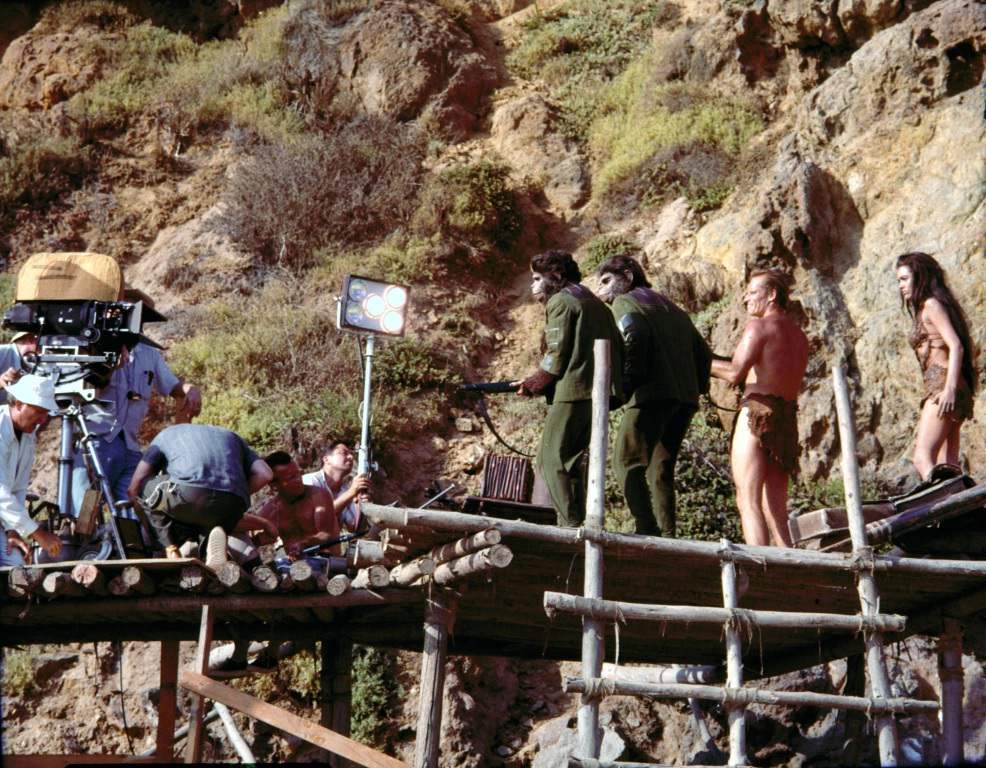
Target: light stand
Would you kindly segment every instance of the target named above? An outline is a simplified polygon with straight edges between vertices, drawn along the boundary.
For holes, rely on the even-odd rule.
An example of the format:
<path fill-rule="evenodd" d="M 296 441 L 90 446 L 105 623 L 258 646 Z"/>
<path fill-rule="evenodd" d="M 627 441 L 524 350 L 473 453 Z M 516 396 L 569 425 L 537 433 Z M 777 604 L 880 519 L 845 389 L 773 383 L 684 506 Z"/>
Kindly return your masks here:
<path fill-rule="evenodd" d="M 375 336 L 369 333 L 366 337 L 365 350 L 363 354 L 363 399 L 361 407 L 361 436 L 358 449 L 357 466 L 356 476 L 367 474 L 370 469 L 370 429 L 371 407 L 371 389 L 372 367 L 375 343 Z"/>

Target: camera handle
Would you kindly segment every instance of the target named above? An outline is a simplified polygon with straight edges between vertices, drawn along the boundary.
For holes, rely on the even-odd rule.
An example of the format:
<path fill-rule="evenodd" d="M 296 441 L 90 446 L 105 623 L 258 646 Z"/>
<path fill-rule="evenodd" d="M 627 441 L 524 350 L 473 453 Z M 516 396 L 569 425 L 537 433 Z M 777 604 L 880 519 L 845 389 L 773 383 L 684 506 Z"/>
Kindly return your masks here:
<path fill-rule="evenodd" d="M 87 464 L 98 483 L 103 496 L 105 511 L 105 522 L 104 537 L 108 537 L 121 560 L 128 559 L 116 521 L 114 511 L 119 508 L 119 503 L 115 498 L 97 452 L 91 443 L 99 438 L 90 433 L 80 402 L 75 402 L 62 415 L 61 449 L 59 459 L 59 506 L 63 511 L 71 508 L 71 481 L 73 436 L 76 430 L 80 433 L 79 443 Z"/>

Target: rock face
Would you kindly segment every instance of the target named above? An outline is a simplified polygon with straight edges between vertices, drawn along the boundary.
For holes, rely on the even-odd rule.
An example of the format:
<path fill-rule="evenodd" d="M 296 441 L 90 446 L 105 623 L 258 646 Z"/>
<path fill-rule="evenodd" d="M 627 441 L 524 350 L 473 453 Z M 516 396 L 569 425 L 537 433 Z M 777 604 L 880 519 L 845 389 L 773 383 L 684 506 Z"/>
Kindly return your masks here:
<path fill-rule="evenodd" d="M 304 88 L 311 92 L 319 108 L 325 111 L 361 112 L 406 121 L 424 118 L 440 133 L 458 138 L 475 129 L 497 75 L 470 36 L 442 8 L 429 4 L 396 0 L 353 17 L 340 27 L 324 15 L 324 5 L 308 3 L 296 11 L 289 32 L 289 64 Z"/>
<path fill-rule="evenodd" d="M 588 200 L 590 185 L 588 170 L 577 144 L 562 134 L 557 110 L 538 94 L 527 94 L 507 101 L 497 108 L 492 118 L 491 133 L 492 144 L 516 171 L 535 180 L 542 188 L 550 209 L 567 217 Z"/>
<path fill-rule="evenodd" d="M 773 172 L 754 195 L 736 201 L 733 212 L 706 226 L 696 237 L 696 256 L 725 264 L 732 274 L 768 263 L 793 269 L 813 356 L 801 404 L 800 433 L 806 449 L 801 466 L 812 477 L 826 475 L 837 459 L 829 369 L 836 361 L 847 360 L 853 382 L 857 423 L 864 435 L 861 460 L 883 464 L 885 473 L 900 480 L 911 472 L 908 463 L 919 401 L 920 374 L 905 340 L 910 322 L 901 310 L 893 275 L 895 257 L 909 250 L 927 250 L 940 260 L 963 307 L 972 319 L 986 316 L 986 118 L 986 93 L 982 86 L 986 45 L 986 6 L 972 0 L 945 0 L 872 37 L 843 66 L 806 97 L 797 115 L 794 130 L 781 142 Z M 963 428 L 963 449 L 974 467 L 986 462 L 986 440 L 975 422 Z M 738 329 L 735 316 L 721 320 L 717 340 L 727 344 Z M 982 322 L 971 322 L 975 343 L 981 350 L 986 340 Z M 986 402 L 981 389 L 976 404 L 981 418 Z M 737 236 L 722 239 L 725 223 Z"/>

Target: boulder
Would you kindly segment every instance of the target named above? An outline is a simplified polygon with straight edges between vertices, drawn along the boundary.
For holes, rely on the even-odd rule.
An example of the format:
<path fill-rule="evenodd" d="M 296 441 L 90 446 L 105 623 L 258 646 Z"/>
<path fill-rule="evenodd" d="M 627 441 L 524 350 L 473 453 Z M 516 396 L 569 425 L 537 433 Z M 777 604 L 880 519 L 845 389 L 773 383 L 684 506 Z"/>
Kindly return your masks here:
<path fill-rule="evenodd" d="M 491 129 L 491 141 L 498 153 L 521 175 L 532 178 L 541 184 L 551 210 L 567 217 L 588 200 L 590 179 L 584 159 L 577 144 L 561 132 L 558 110 L 539 94 L 525 94 L 501 104 L 493 114 Z"/>
<path fill-rule="evenodd" d="M 288 51 L 287 63 L 300 88 L 311 93 L 315 107 L 321 111 L 379 115 L 402 121 L 425 119 L 438 134 L 458 138 L 474 130 L 486 107 L 486 101 L 496 79 L 495 69 L 489 64 L 472 38 L 446 11 L 436 5 L 398 0 L 376 5 L 338 24 L 328 15 L 323 3 L 308 3 L 295 10 L 286 28 Z"/>
<path fill-rule="evenodd" d="M 838 47 L 844 44 L 845 40 L 842 28 L 837 14 L 838 0 L 769 0 L 768 7 L 771 24 L 777 32 L 780 39 L 785 45 L 802 48 L 808 48 L 823 45 L 831 47 Z"/>
<path fill-rule="evenodd" d="M 902 0 L 839 0 L 837 7 L 837 18 L 848 39 L 857 46 L 869 38 L 876 32 L 884 28 L 896 20 L 903 8 Z"/>

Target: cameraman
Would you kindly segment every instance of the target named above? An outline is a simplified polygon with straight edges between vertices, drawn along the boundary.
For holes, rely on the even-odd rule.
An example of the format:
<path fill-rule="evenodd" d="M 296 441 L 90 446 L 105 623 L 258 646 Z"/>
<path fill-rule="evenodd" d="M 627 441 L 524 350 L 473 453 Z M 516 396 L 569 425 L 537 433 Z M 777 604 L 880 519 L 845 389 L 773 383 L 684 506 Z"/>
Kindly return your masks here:
<path fill-rule="evenodd" d="M 0 387 L 6 387 L 17 380 L 23 371 L 24 358 L 37 350 L 38 338 L 34 333 L 22 331 L 15 334 L 9 344 L 0 345 Z"/>
<path fill-rule="evenodd" d="M 184 382 L 173 373 L 158 350 L 146 343 L 137 343 L 130 350 L 124 349 L 122 364 L 112 374 L 109 385 L 99 392 L 98 398 L 110 403 L 108 411 L 89 405 L 85 414 L 90 432 L 99 436 L 93 443 L 116 500 L 127 499 L 127 489 L 141 456 L 138 434 L 149 408 L 151 398 L 155 392 L 174 398 L 177 404 L 176 423 L 187 423 L 201 412 L 201 395 L 198 387 Z M 85 492 L 91 485 L 81 450 L 77 449 L 73 457 L 72 484 L 72 514 L 78 517 Z"/>
<path fill-rule="evenodd" d="M 24 539 L 33 539 L 53 557 L 59 554 L 61 546 L 59 538 L 41 527 L 29 517 L 25 507 L 26 492 L 34 458 L 36 441 L 35 430 L 48 420 L 50 411 L 57 411 L 52 380 L 27 373 L 6 387 L 11 404 L 0 406 L 0 526 L 3 530 L 3 540 L 0 544 L 0 566 L 22 564 L 29 550 Z"/>

